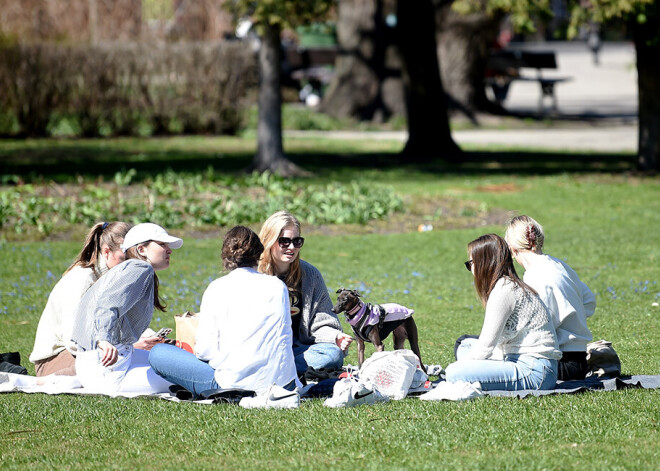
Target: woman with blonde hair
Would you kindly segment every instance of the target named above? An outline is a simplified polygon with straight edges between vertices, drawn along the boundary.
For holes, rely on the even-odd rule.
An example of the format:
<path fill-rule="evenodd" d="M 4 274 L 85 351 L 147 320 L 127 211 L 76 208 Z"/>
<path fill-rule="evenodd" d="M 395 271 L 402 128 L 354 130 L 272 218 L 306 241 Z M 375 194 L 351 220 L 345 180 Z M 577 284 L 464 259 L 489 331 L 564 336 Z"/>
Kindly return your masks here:
<path fill-rule="evenodd" d="M 478 339 L 471 343 L 463 342 L 457 352 L 458 361 L 449 365 L 446 370 L 446 380 L 453 383 L 459 381 L 480 382 L 482 390 L 517 390 L 532 389 L 539 390 L 554 389 L 557 377 L 557 360 L 561 357 L 553 324 L 548 311 L 535 291 L 519 279 L 515 271 L 510 251 L 504 239 L 494 234 L 486 234 L 468 244 L 469 260 L 465 262 L 466 268 L 473 274 L 475 289 L 485 308 L 483 326 Z M 502 359 L 493 354 L 497 351 L 503 355 Z"/>
<path fill-rule="evenodd" d="M 259 236 L 265 248 L 259 264 L 259 271 L 280 278 L 287 286 L 290 300 L 293 340 L 293 350 L 298 374 L 304 374 L 309 366 L 317 370 L 322 368 L 331 369 L 342 368 L 344 355 L 353 339 L 348 335 L 343 333 L 340 321 L 332 311 L 332 305 L 326 285 L 320 272 L 312 265 L 300 259 L 300 252 L 305 240 L 301 235 L 301 225 L 297 218 L 287 211 L 278 211 L 269 217 L 263 224 Z"/>
<path fill-rule="evenodd" d="M 64 273 L 51 292 L 37 328 L 33 350 L 29 358 L 35 365 L 36 376 L 45 376 L 52 374 L 72 376 L 76 374 L 75 361 L 76 348 L 71 338 L 74 317 L 81 299 L 87 290 L 103 275 L 110 269 L 124 261 L 124 254 L 120 247 L 130 226 L 125 222 L 99 222 L 92 227 L 87 236 L 82 249 L 73 262 Z"/>
<path fill-rule="evenodd" d="M 543 227 L 532 218 L 526 215 L 522 215 L 513 218 L 507 225 L 505 237 L 515 259 L 525 270 L 523 280 L 530 286 L 536 290 L 551 314 L 556 329 L 560 349 L 563 355 L 559 363 L 559 380 L 583 379 L 588 371 L 586 356 L 586 346 L 592 339 L 592 334 L 587 325 L 587 318 L 594 314 L 596 305 L 595 296 L 572 268 L 563 261 L 543 253 L 544 235 Z"/>

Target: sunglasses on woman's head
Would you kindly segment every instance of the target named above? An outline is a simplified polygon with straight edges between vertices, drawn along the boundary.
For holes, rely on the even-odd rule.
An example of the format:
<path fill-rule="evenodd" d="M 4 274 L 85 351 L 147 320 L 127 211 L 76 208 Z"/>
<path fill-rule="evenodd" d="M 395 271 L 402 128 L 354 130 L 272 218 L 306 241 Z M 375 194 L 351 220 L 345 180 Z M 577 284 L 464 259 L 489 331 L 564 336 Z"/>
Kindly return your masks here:
<path fill-rule="evenodd" d="M 465 262 L 464 263 L 464 264 L 467 270 L 471 272 L 472 270 L 473 260 L 469 260 Z"/>
<path fill-rule="evenodd" d="M 278 239 L 278 243 L 281 248 L 288 248 L 292 243 L 294 247 L 295 248 L 300 248 L 303 246 L 305 238 L 301 237 L 290 238 L 288 237 L 279 237 Z"/>

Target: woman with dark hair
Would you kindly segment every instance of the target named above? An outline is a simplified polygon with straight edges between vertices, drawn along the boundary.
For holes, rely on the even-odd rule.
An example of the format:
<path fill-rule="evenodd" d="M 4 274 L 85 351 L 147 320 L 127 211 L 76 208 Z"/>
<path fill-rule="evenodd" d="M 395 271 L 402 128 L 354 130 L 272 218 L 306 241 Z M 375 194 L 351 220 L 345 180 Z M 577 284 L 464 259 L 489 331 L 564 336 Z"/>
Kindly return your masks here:
<path fill-rule="evenodd" d="M 75 367 L 76 346 L 71 340 L 74 317 L 83 295 L 96 281 L 110 269 L 124 261 L 125 257 L 120 247 L 130 226 L 125 222 L 99 222 L 92 227 L 80 252 L 52 290 L 39 322 L 36 333 L 34 347 L 29 359 L 35 364 L 36 376 L 46 376 L 51 374 L 72 376 L 76 374 Z"/>
<path fill-rule="evenodd" d="M 468 244 L 469 259 L 465 264 L 467 269 L 473 273 L 476 292 L 486 310 L 482 329 L 478 338 L 472 342 L 463 342 L 457 352 L 458 361 L 449 365 L 446 370 L 447 382 L 480 382 L 482 390 L 554 389 L 557 378 L 557 360 L 561 357 L 553 324 L 550 315 L 537 293 L 517 276 L 509 248 L 505 240 L 494 234 L 486 234 Z M 495 351 L 500 352 L 504 359 L 495 359 Z"/>
<path fill-rule="evenodd" d="M 170 384 L 154 373 L 149 366 L 147 349 L 164 340 L 158 338 L 141 349 L 135 346 L 140 336 L 150 325 L 154 307 L 164 312 L 165 306 L 159 296 L 159 283 L 156 272 L 169 267 L 172 250 L 180 248 L 183 243 L 181 239 L 170 235 L 161 227 L 152 223 L 141 223 L 129 230 L 122 245 L 126 260 L 97 282 L 83 297 L 76 316 L 73 335 L 79 351 L 76 360 L 77 376 L 85 388 L 103 393 L 127 392 L 148 393 L 167 392 Z"/>
<path fill-rule="evenodd" d="M 198 397 L 201 392 L 220 388 L 249 390 L 261 394 L 274 385 L 290 390 L 295 389 L 297 380 L 292 349 L 291 321 L 289 313 L 289 300 L 286 286 L 279 279 L 257 272 L 257 265 L 264 249 L 256 233 L 244 226 L 236 226 L 225 235 L 222 248 L 222 264 L 228 274 L 211 282 L 203 295 L 199 316 L 199 322 L 193 354 L 172 345 L 163 344 L 155 346 L 150 353 L 149 360 L 153 369 L 166 380 L 184 387 Z"/>

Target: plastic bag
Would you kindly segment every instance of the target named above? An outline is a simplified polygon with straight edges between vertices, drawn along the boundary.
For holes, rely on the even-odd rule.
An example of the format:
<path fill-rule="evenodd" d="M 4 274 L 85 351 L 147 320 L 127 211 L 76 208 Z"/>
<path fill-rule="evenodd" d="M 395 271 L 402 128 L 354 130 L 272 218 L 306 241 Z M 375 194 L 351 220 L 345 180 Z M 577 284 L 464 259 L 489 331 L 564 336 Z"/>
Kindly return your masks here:
<path fill-rule="evenodd" d="M 394 351 L 380 352 L 376 352 L 368 359 L 363 364 L 359 372 L 359 379 L 369 379 L 379 391 L 391 399 L 397 400 L 405 398 L 412 383 L 416 371 L 420 364 L 418 357 L 410 350 L 403 349 Z"/>

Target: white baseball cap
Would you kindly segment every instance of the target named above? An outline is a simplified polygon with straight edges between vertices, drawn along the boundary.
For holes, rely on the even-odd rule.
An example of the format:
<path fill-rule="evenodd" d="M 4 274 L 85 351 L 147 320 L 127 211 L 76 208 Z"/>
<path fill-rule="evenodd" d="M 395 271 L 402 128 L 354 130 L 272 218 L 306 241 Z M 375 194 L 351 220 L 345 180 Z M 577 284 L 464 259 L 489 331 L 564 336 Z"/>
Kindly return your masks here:
<path fill-rule="evenodd" d="M 170 235 L 159 225 L 152 223 L 140 223 L 131 228 L 127 233 L 121 246 L 122 251 L 125 252 L 130 248 L 139 244 L 149 241 L 154 241 L 167 243 L 171 249 L 179 249 L 183 244 L 183 240 L 179 238 Z"/>

